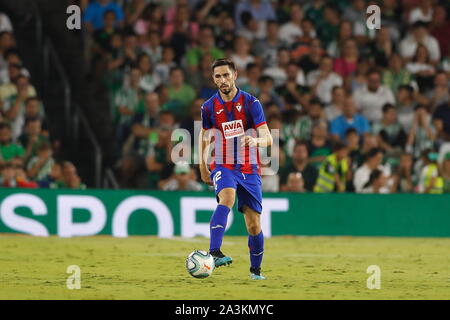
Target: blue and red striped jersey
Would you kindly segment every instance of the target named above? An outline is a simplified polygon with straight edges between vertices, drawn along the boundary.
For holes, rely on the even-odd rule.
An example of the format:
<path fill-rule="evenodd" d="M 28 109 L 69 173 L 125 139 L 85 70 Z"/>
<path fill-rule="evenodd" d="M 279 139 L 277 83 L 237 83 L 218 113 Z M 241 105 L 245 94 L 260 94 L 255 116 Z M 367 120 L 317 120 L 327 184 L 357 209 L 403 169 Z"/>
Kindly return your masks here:
<path fill-rule="evenodd" d="M 260 162 L 258 148 L 249 146 L 243 147 L 240 146 L 240 139 L 245 135 L 257 136 L 256 128 L 266 123 L 262 106 L 259 100 L 250 94 L 239 89 L 232 101 L 224 102 L 220 95 L 219 91 L 203 104 L 201 108 L 203 130 L 216 129 L 213 155 L 213 160 L 210 164 L 211 170 L 219 166 L 244 173 L 249 174 L 253 173 L 260 174 Z"/>

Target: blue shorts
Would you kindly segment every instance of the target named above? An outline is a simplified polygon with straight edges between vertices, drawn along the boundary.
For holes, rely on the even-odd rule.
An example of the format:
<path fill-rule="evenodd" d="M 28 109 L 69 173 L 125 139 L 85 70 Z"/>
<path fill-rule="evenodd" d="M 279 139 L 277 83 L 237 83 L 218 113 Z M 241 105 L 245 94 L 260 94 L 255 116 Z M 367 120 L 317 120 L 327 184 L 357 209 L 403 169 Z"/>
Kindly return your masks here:
<path fill-rule="evenodd" d="M 243 213 L 243 206 L 245 205 L 259 214 L 262 212 L 262 185 L 260 176 L 257 174 L 244 174 L 238 171 L 232 170 L 222 167 L 216 167 L 211 173 L 210 178 L 213 183 L 217 201 L 219 202 L 218 195 L 223 188 L 231 188 L 235 189 L 238 202 L 238 210 Z"/>

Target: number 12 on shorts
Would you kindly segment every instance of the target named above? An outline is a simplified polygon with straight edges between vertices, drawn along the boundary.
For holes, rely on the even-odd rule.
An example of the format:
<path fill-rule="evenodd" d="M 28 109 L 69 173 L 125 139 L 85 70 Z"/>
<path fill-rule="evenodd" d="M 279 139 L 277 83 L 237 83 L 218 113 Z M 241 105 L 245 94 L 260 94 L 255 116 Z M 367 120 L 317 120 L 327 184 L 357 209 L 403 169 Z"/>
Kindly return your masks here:
<path fill-rule="evenodd" d="M 213 180 L 213 182 L 215 190 L 217 190 L 217 181 L 221 179 L 221 171 L 217 171 L 214 175 Z"/>

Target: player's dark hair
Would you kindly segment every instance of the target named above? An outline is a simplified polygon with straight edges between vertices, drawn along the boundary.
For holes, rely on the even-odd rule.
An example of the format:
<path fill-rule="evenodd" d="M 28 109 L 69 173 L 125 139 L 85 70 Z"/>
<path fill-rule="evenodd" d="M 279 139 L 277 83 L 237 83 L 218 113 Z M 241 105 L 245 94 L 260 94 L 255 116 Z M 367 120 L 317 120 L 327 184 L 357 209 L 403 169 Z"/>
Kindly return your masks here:
<path fill-rule="evenodd" d="M 231 70 L 236 71 L 236 67 L 233 61 L 229 59 L 223 58 L 222 59 L 218 59 L 214 61 L 211 68 L 214 73 L 215 68 L 221 66 L 228 66 Z"/>

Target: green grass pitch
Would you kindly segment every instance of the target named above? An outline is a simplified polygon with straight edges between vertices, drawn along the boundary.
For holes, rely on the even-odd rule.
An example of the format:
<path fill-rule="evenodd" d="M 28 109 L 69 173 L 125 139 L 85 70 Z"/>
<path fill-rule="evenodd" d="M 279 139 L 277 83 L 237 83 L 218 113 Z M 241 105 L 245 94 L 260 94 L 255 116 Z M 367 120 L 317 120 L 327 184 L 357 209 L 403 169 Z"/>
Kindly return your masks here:
<path fill-rule="evenodd" d="M 121 239 L 103 236 L 65 239 L 54 237 L 47 238 L 7 235 L 0 235 L 0 299 L 188 299 L 352 299 L 450 299 L 450 238 L 380 238 L 358 237 L 277 237 L 267 239 L 263 264 L 263 273 L 269 278 L 264 281 L 253 281 L 249 280 L 247 238 L 225 236 L 223 251 L 234 258 L 232 266 L 216 269 L 208 279 L 195 279 L 188 275 L 185 269 L 185 258 L 193 249 L 208 249 L 208 239 L 202 238 L 186 239 L 160 239 L 153 237 L 133 237 Z M 78 265 L 81 269 L 81 290 L 67 290 L 66 281 L 69 276 L 66 272 L 69 265 Z M 366 272 L 369 265 L 378 265 L 381 270 L 381 289 L 368 290 L 366 283 L 369 276 Z"/>

